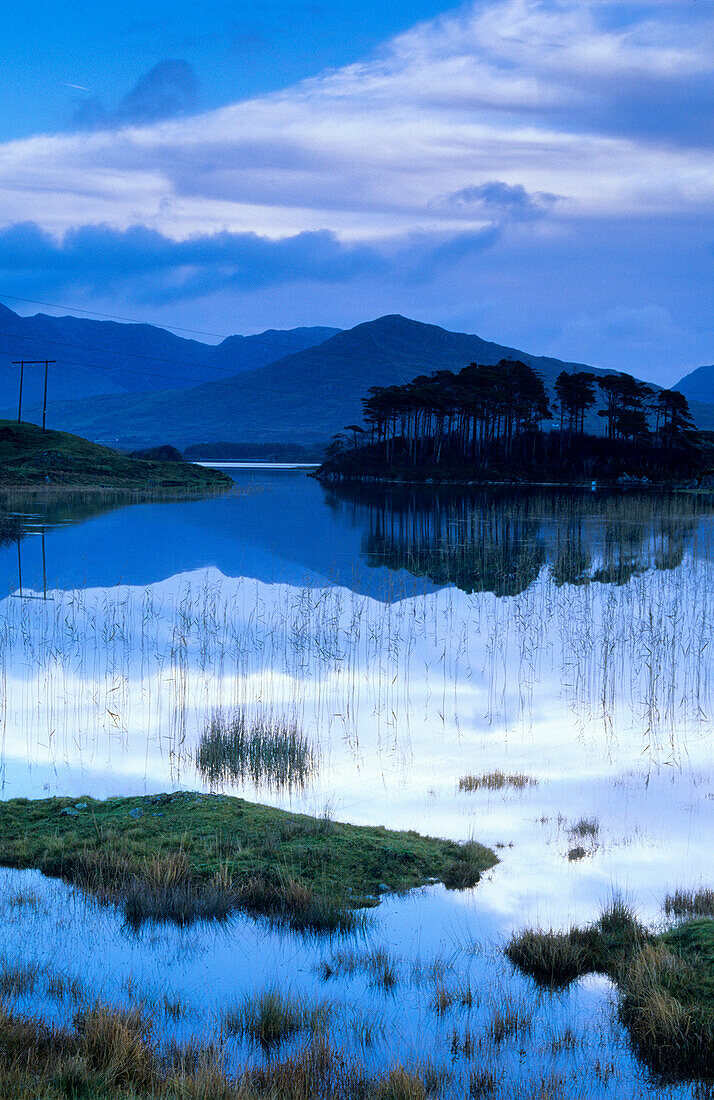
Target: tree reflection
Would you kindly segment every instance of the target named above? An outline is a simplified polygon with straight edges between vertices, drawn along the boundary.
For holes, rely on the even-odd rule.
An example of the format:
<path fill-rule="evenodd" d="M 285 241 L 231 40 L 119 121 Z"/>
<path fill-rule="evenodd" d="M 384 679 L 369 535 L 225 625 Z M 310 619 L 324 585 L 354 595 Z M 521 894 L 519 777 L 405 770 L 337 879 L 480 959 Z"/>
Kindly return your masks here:
<path fill-rule="evenodd" d="M 473 487 L 425 487 L 352 484 L 326 489 L 328 506 L 339 512 L 349 511 L 352 522 L 363 528 L 362 549 L 368 565 L 406 571 L 440 586 L 453 585 L 466 592 L 491 592 L 499 596 L 513 596 L 528 589 L 546 566 L 552 580 L 557 586 L 597 583 L 621 585 L 648 569 L 675 569 L 681 562 L 700 519 L 713 513 L 711 501 L 702 498 L 634 491 L 598 495 L 575 491 L 498 490 Z"/>

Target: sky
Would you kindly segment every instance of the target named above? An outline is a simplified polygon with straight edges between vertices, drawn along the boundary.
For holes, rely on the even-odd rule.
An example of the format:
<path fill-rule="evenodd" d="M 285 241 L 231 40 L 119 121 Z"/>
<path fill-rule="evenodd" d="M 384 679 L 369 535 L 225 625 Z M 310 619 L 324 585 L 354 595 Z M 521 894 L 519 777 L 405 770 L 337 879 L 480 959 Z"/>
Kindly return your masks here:
<path fill-rule="evenodd" d="M 386 313 L 399 313 L 540 354 L 625 370 L 666 385 L 714 358 L 714 1 L 636 2 L 625 0 L 478 0 L 452 7 L 436 0 L 232 3 L 190 4 L 183 0 L 127 0 L 119 5 L 27 0 L 0 13 L 0 301 L 22 313 L 37 312 L 36 301 L 220 335 L 313 324 L 347 327 Z"/>

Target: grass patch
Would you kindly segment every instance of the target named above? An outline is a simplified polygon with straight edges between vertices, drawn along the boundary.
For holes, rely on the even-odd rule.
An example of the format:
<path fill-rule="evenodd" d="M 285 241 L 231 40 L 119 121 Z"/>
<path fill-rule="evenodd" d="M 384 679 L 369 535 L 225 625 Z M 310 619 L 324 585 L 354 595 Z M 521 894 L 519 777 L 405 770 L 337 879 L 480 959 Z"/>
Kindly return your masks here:
<path fill-rule="evenodd" d="M 129 457 L 75 435 L 49 429 L 45 431 L 33 424 L 0 419 L 0 487 L 87 487 L 173 489 L 203 490 L 230 487 L 233 481 L 222 472 L 184 462 L 169 462 Z"/>
<path fill-rule="evenodd" d="M 538 786 L 538 779 L 522 773 L 510 774 L 497 770 L 496 771 L 478 776 L 471 774 L 467 774 L 459 779 L 458 790 L 465 792 L 471 792 L 482 789 L 493 791 L 499 791 L 505 789 L 523 790 L 529 787 Z"/>
<path fill-rule="evenodd" d="M 563 986 L 583 974 L 596 972 L 608 975 L 617 984 L 620 1016 L 628 1030 L 633 1048 L 649 1068 L 668 1081 L 714 1075 L 714 920 L 702 919 L 686 922 L 663 934 L 653 935 L 641 926 L 632 912 L 622 901 L 615 901 L 594 924 L 567 932 L 527 931 L 513 937 L 506 946 L 506 956 L 541 985 L 552 987 Z"/>
<path fill-rule="evenodd" d="M 287 718 L 258 715 L 252 719 L 241 709 L 228 716 L 219 711 L 213 713 L 200 740 L 196 756 L 196 765 L 201 775 L 212 785 L 225 781 L 242 782 L 248 780 L 276 791 L 305 789 L 317 766 L 317 757 L 308 740 L 295 722 Z"/>
<path fill-rule="evenodd" d="M 70 1025 L 63 1028 L 12 1012 L 0 1003 L 0 1096 L 9 1100 L 151 1100 L 389 1100 L 422 1100 L 441 1089 L 449 1074 L 427 1062 L 408 1067 L 396 1064 L 372 1075 L 341 1052 L 331 1048 L 320 1027 L 303 1048 L 281 1059 L 274 1055 L 265 1065 L 239 1067 L 229 1074 L 224 1049 L 219 1043 L 202 1046 L 196 1043 L 160 1045 L 152 1019 L 140 1009 L 115 1009 L 98 1002 L 76 1012 Z M 293 1037 L 301 1031 L 304 1016 L 298 1008 L 300 1027 L 291 1029 Z M 250 1016 L 243 1016 L 243 1022 L 253 1027 Z M 279 1031 L 286 1021 L 281 1012 Z"/>
<path fill-rule="evenodd" d="M 272 917 L 295 928 L 318 931 L 350 930 L 355 924 L 355 909 L 375 903 L 381 890 L 400 891 L 438 880 L 455 889 L 475 885 L 483 871 L 498 863 L 493 851 L 473 841 L 462 844 L 408 832 L 390 831 L 381 826 L 354 826 L 292 813 L 225 795 L 181 793 L 104 800 L 54 798 L 38 800 L 16 799 L 0 804 L 0 864 L 20 868 L 34 868 L 85 888 L 102 901 L 122 903 L 128 921 L 136 927 L 147 920 L 169 920 L 184 924 L 196 919 L 222 919 L 236 909 Z"/>
<path fill-rule="evenodd" d="M 672 894 L 666 894 L 663 907 L 666 916 L 678 918 L 714 917 L 714 889 L 708 888 L 701 888 L 697 890 L 677 890 Z"/>
<path fill-rule="evenodd" d="M 299 999 L 271 987 L 257 997 L 248 995 L 237 1006 L 224 1010 L 222 1017 L 222 1027 L 225 1034 L 245 1038 L 267 1051 L 273 1049 L 286 1040 L 305 1030 L 316 1032 L 323 1030 L 329 1015 L 329 1007 L 323 1002 L 311 1006 L 303 998 Z"/>

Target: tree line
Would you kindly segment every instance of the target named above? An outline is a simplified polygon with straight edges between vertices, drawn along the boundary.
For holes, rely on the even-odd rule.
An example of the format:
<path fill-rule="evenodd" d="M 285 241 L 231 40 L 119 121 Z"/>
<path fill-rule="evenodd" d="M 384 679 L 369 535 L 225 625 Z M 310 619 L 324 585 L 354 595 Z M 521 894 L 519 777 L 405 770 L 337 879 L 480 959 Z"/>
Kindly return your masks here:
<path fill-rule="evenodd" d="M 551 401 L 542 376 L 523 361 L 504 359 L 494 366 L 472 363 L 457 372 L 443 370 L 429 376 L 421 375 L 406 384 L 371 388 L 363 402 L 364 425 L 351 424 L 328 447 L 328 461 L 350 453 L 370 451 L 385 467 L 406 466 L 417 468 L 446 464 L 486 468 L 496 463 L 508 467 L 526 467 L 545 457 L 562 461 L 592 453 L 658 455 L 662 466 L 681 464 L 695 457 L 697 436 L 686 398 L 676 390 L 656 389 L 623 372 L 597 376 L 587 371 L 559 374 Z M 585 432 L 590 412 L 604 420 L 603 433 Z M 607 443 L 596 446 L 591 441 L 599 434 Z"/>

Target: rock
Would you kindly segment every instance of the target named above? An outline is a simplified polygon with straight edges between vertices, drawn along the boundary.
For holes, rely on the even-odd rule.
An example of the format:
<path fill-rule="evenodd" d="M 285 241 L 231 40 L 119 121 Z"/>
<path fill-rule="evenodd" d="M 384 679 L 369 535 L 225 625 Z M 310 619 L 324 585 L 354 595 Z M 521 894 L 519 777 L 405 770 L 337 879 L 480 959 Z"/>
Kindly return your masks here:
<path fill-rule="evenodd" d="M 79 802 L 75 804 L 74 809 L 80 811 L 85 810 L 89 807 L 88 806 L 86 802 Z"/>
<path fill-rule="evenodd" d="M 81 816 L 80 812 L 74 808 L 70 807 L 67 807 L 59 811 L 63 814 L 70 816 Z"/>
<path fill-rule="evenodd" d="M 144 813 L 143 809 L 139 807 L 133 807 L 129 812 L 129 816 L 136 819 L 141 817 Z"/>

